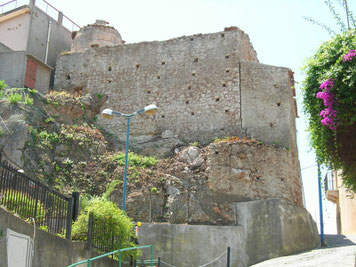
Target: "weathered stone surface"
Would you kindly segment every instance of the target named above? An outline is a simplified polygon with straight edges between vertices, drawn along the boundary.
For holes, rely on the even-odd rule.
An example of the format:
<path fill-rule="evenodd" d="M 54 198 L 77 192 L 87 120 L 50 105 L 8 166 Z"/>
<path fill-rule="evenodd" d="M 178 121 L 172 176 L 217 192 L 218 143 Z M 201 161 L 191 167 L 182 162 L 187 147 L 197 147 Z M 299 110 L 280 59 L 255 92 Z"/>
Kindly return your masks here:
<path fill-rule="evenodd" d="M 19 104 L 10 104 L 5 98 L 0 101 L 0 151 L 2 151 L 5 160 L 9 160 L 14 165 L 18 168 L 22 168 L 24 165 L 22 155 L 23 150 L 26 142 L 29 136 L 26 119 L 26 110 L 26 106 Z M 37 116 L 33 116 L 33 120 L 37 118 Z"/>
<path fill-rule="evenodd" d="M 165 139 L 169 138 L 173 138 L 174 136 L 173 132 L 169 130 L 166 130 L 162 132 L 162 138 Z"/>
<path fill-rule="evenodd" d="M 24 147 L 25 143 L 28 138 L 28 131 L 26 125 L 25 119 L 20 115 L 13 115 L 5 121 L 0 121 L 0 127 L 3 132 L 3 138 L 0 138 L 0 149 L 3 153 L 5 157 L 18 167 L 23 167 L 22 151 Z"/>
<path fill-rule="evenodd" d="M 71 52 L 82 52 L 94 47 L 112 46 L 119 45 L 123 43 L 121 36 L 117 30 L 112 27 L 106 25 L 107 23 L 101 20 L 97 20 L 96 23 L 85 26 L 80 29 L 75 35 L 73 42 Z"/>
<path fill-rule="evenodd" d="M 295 152 L 297 151 L 296 144 L 296 128 L 295 121 L 296 113 L 293 96 L 294 85 L 293 72 L 286 68 L 277 67 L 251 62 L 241 62 L 240 66 L 241 76 L 241 110 L 242 128 L 245 129 L 247 135 L 265 143 L 274 144 L 288 148 Z"/>
<path fill-rule="evenodd" d="M 284 199 L 297 206 L 302 207 L 302 196 L 300 180 L 299 167 L 294 160 L 292 152 L 285 149 L 273 146 L 245 143 L 219 143 L 209 145 L 208 155 L 207 184 L 210 189 L 215 192 L 239 195 L 249 199 L 260 199 L 273 198 Z"/>
<path fill-rule="evenodd" d="M 78 95 L 78 92 L 73 92 L 73 94 L 69 94 L 65 92 L 58 93 L 51 91 L 46 97 L 49 104 L 46 109 L 50 114 L 52 116 L 56 117 L 59 122 L 69 123 L 74 120 L 83 119 L 92 119 L 100 113 L 101 107 L 107 99 L 108 97 L 107 95 L 95 94 L 87 94 L 83 96 Z"/>
<path fill-rule="evenodd" d="M 244 136 L 245 132 L 241 125 L 241 75 L 240 62 L 257 62 L 256 54 L 246 34 L 237 28 L 229 31 L 203 35 L 186 36 L 162 42 L 148 42 L 107 47 L 94 48 L 82 53 L 76 53 L 63 55 L 59 58 L 56 71 L 55 86 L 56 90 L 82 90 L 83 94 L 90 92 L 108 94 L 109 98 L 105 106 L 126 113 L 130 113 L 154 102 L 158 107 L 160 111 L 153 117 L 136 117 L 131 129 L 132 136 L 159 135 L 165 130 L 169 130 L 175 134 L 184 142 L 192 142 L 197 141 L 206 143 L 217 137 L 237 135 Z M 124 139 L 126 126 L 118 120 L 107 121 L 99 119 L 99 124 Z M 291 90 L 280 86 L 280 90 Z"/>
<path fill-rule="evenodd" d="M 159 138 L 161 137 L 146 136 L 142 138 L 142 136 L 138 138 L 131 142 L 130 140 L 130 148 L 139 153 L 143 155 L 153 156 L 151 155 L 153 155 L 159 158 L 163 158 L 171 156 L 174 154 L 174 149 L 183 145 L 185 144 L 182 141 L 177 138 L 173 137 Z M 143 138 L 147 140 L 138 141 L 138 139 L 143 139 Z"/>
<path fill-rule="evenodd" d="M 158 182 L 155 186 L 160 193 L 153 194 L 150 188 L 139 188 L 129 181 L 128 193 L 127 208 L 127 213 L 137 220 L 148 222 L 149 221 L 177 223 L 223 225 L 232 225 L 237 223 L 237 217 L 234 202 L 275 198 L 283 200 L 295 206 L 302 207 L 302 200 L 300 179 L 298 169 L 293 167 L 292 152 L 286 149 L 273 146 L 262 145 L 250 140 L 242 141 L 213 143 L 206 147 L 202 148 L 191 146 L 181 149 L 175 157 L 166 160 L 159 164 L 155 173 Z M 120 207 L 122 202 L 121 189 L 113 191 L 112 198 Z"/>

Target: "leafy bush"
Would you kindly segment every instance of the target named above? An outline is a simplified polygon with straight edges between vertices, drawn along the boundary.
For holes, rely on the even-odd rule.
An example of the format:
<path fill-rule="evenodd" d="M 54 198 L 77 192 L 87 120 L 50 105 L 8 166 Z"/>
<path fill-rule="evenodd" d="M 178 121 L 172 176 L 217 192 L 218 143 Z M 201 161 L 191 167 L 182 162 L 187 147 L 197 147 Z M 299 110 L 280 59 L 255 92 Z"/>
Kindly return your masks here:
<path fill-rule="evenodd" d="M 304 109 L 309 118 L 309 131 L 311 139 L 311 145 L 315 149 L 318 161 L 334 169 L 342 169 L 343 173 L 343 180 L 346 187 L 356 192 L 356 160 L 354 152 L 356 148 L 356 137 L 354 133 L 356 126 L 356 59 L 354 50 L 356 47 L 356 30 L 353 29 L 336 36 L 321 46 L 317 52 L 307 63 L 305 68 L 306 76 L 303 86 Z"/>
<path fill-rule="evenodd" d="M 20 102 L 21 100 L 22 102 L 22 95 L 15 92 L 13 92 L 7 95 L 8 99 L 11 102 L 9 103 L 15 104 Z"/>
<path fill-rule="evenodd" d="M 114 240 L 113 247 L 113 251 L 118 249 L 137 246 L 133 241 L 134 233 L 133 228 L 134 226 L 130 218 L 112 202 L 102 198 L 93 198 L 78 217 L 77 221 L 74 222 L 72 228 L 72 240 L 87 240 L 89 213 L 92 213 L 95 224 L 93 229 L 98 229 L 99 234 L 95 235 L 95 230 L 94 233 L 96 242 L 103 244 L 104 247 L 111 247 L 113 243 L 111 239 L 112 235 L 119 237 Z M 122 254 L 125 257 L 132 256 L 136 256 L 137 251 L 131 251 Z"/>
<path fill-rule="evenodd" d="M 103 198 L 108 199 L 111 194 L 114 190 L 118 184 L 123 183 L 121 180 L 113 180 L 113 181 L 107 184 L 106 186 L 106 190 L 102 196 Z"/>
<path fill-rule="evenodd" d="M 128 166 L 143 167 L 149 167 L 153 166 L 157 164 L 159 160 L 154 157 L 147 157 L 139 155 L 133 152 L 129 152 L 131 153 L 128 153 Z M 114 161 L 116 161 L 120 166 L 124 166 L 125 162 L 125 153 L 119 152 L 118 154 L 114 156 Z"/>
<path fill-rule="evenodd" d="M 2 91 L 2 90 L 7 88 L 8 85 L 6 84 L 4 80 L 0 80 L 0 91 Z"/>
<path fill-rule="evenodd" d="M 34 99 L 30 97 L 27 95 L 26 94 L 24 103 L 28 105 L 33 105 L 34 100 L 32 100 Z"/>

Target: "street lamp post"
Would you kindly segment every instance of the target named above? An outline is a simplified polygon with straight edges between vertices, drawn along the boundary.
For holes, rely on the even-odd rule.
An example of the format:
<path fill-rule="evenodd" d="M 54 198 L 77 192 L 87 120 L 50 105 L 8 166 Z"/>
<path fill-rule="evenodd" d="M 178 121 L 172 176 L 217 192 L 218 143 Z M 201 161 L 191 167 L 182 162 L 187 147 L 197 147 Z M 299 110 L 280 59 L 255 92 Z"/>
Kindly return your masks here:
<path fill-rule="evenodd" d="M 134 115 L 139 114 L 153 115 L 157 112 L 157 108 L 155 104 L 151 104 L 142 109 L 130 114 L 126 114 L 108 109 L 103 109 L 102 114 L 103 118 L 109 119 L 113 119 L 115 117 L 125 117 L 127 120 L 127 131 L 126 135 L 125 154 L 125 160 L 124 175 L 123 196 L 123 202 L 122 209 L 125 213 L 126 201 L 126 192 L 127 176 L 128 158 L 129 136 L 130 124 L 130 120 Z"/>

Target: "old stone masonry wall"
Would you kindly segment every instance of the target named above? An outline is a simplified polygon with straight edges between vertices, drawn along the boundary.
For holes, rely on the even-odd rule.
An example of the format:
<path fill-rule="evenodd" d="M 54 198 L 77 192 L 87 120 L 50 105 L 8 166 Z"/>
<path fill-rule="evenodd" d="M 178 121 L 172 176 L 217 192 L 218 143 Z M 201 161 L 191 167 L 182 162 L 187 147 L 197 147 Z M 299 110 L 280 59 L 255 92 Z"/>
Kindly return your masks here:
<path fill-rule="evenodd" d="M 168 130 L 181 141 L 207 143 L 217 137 L 232 136 L 249 136 L 266 143 L 277 143 L 296 152 L 295 133 L 295 115 L 293 97 L 291 88 L 293 76 L 288 69 L 260 64 L 247 35 L 235 27 L 231 27 L 222 32 L 182 37 L 160 42 L 156 41 L 131 44 L 124 44 L 101 48 L 94 44 L 87 51 L 67 53 L 58 58 L 55 79 L 55 89 L 72 91 L 84 95 L 89 93 L 96 94 L 108 94 L 108 101 L 103 105 L 124 113 L 130 113 L 152 103 L 158 105 L 159 111 L 154 117 L 135 117 L 130 133 L 133 143 L 147 143 L 160 137 L 163 132 Z M 126 128 L 125 122 L 119 119 L 108 121 L 99 118 L 98 123 L 124 140 Z"/>

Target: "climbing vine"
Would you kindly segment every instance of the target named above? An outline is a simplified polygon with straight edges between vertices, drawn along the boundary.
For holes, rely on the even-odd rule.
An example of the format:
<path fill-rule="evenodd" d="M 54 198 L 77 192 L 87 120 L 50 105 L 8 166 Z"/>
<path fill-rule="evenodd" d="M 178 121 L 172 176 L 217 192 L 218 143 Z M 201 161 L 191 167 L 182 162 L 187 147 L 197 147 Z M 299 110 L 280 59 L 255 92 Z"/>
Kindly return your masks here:
<path fill-rule="evenodd" d="M 309 118 L 309 131 L 311 139 L 311 144 L 315 150 L 319 162 L 336 169 L 341 169 L 343 172 L 343 180 L 346 187 L 356 192 L 356 95 L 356 58 L 355 54 L 356 44 L 356 30 L 352 29 L 334 37 L 329 41 L 324 43 L 312 58 L 310 58 L 305 67 L 306 78 L 303 85 L 303 98 L 305 111 Z"/>

